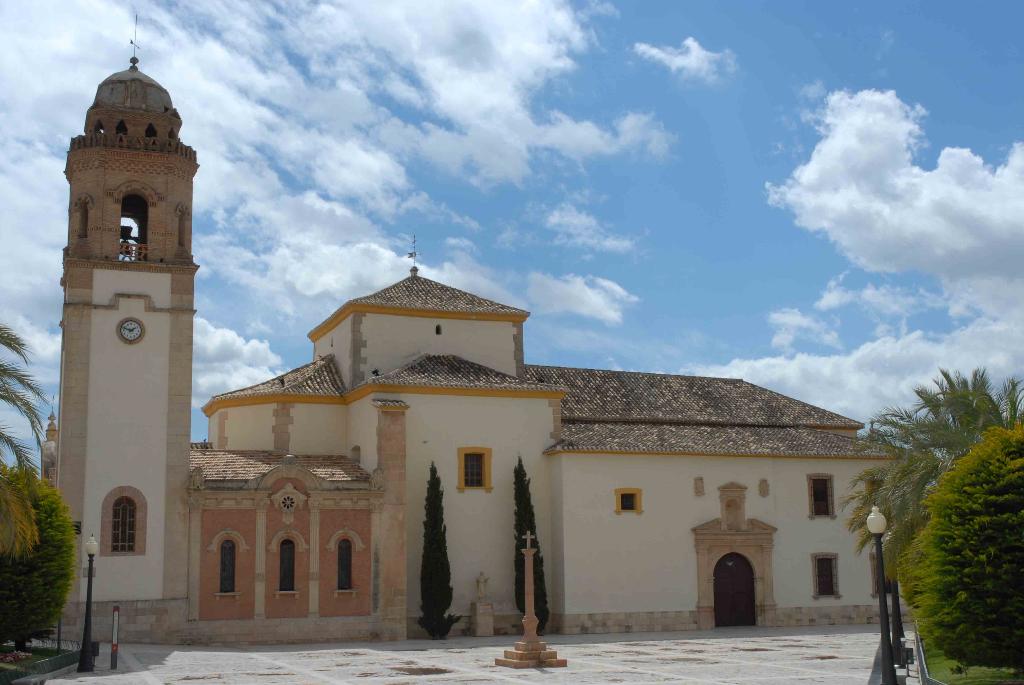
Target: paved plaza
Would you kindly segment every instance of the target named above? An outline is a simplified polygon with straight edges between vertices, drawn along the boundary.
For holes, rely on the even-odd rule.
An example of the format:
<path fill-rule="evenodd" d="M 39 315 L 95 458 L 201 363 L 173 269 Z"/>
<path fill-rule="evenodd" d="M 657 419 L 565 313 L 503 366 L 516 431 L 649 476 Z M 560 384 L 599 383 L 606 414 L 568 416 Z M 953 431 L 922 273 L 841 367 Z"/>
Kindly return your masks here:
<path fill-rule="evenodd" d="M 455 638 L 440 642 L 413 640 L 396 643 L 361 643 L 244 647 L 194 647 L 147 645 L 122 645 L 119 672 L 101 671 L 110 661 L 107 647 L 97 662 L 98 671 L 90 675 L 69 674 L 50 683 L 128 684 L 149 685 L 181 684 L 198 685 L 358 684 L 443 683 L 545 682 L 556 683 L 644 683 L 743 684 L 828 683 L 836 685 L 866 685 L 878 642 L 877 626 L 830 627 L 775 629 L 721 629 L 706 632 L 552 636 L 549 640 L 570 663 L 566 669 L 516 671 L 494 666 L 494 658 L 511 645 L 513 637 Z"/>

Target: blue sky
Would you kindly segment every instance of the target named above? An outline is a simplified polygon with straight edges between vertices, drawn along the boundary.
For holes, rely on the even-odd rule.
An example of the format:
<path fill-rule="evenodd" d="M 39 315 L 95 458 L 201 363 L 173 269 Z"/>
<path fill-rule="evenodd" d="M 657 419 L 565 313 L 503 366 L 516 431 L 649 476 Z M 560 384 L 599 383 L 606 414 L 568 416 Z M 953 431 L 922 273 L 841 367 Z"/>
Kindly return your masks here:
<path fill-rule="evenodd" d="M 227 0 L 217 3 L 138 3 L 141 68 L 168 88 L 185 124 L 180 134 L 200 155 L 194 209 L 198 280 L 194 403 L 309 361 L 308 330 L 346 299 L 369 292 L 405 276 L 410 236 L 417 235 L 424 275 L 533 311 L 525 332 L 528 362 L 738 376 L 864 420 L 886 405 L 910 401 L 912 387 L 935 376 L 938 368 L 988 367 L 996 379 L 1023 372 L 1020 258 L 1024 257 L 1023 55 L 1017 38 L 1024 11 L 1014 3 L 888 3 L 536 2 L 529 4 L 456 2 L 280 3 L 257 5 Z M 0 8 L 0 74 L 6 87 L 0 95 L 0 199 L 8 209 L 0 225 L 9 263 L 2 287 L 5 317 L 33 343 L 39 376 L 54 390 L 59 353 L 60 253 L 65 233 L 67 187 L 61 171 L 68 138 L 79 131 L 99 80 L 127 65 L 132 8 L 128 3 L 64 3 Z M 192 435 L 205 437 L 205 420 L 196 410 Z"/>

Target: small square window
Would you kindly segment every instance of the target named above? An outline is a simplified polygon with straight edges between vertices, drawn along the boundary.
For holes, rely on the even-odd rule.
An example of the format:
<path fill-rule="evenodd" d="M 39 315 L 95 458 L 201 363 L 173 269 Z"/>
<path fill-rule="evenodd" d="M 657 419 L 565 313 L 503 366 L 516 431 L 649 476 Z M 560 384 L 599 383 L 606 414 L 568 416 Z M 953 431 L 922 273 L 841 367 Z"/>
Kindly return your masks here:
<path fill-rule="evenodd" d="M 464 487 L 484 487 L 484 455 L 481 453 L 466 453 L 464 459 Z"/>
<path fill-rule="evenodd" d="M 620 488 L 615 491 L 616 503 L 616 513 L 634 513 L 638 514 L 642 513 L 642 490 L 634 488 Z"/>

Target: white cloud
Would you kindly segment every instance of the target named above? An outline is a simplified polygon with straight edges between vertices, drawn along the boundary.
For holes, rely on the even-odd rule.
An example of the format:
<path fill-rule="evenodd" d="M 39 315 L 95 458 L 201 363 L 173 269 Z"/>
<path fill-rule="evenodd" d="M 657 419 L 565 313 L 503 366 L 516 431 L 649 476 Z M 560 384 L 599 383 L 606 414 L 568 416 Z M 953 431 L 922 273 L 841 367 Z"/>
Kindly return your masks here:
<path fill-rule="evenodd" d="M 930 383 L 940 367 L 965 371 L 984 365 L 995 379 L 1018 373 L 1024 366 L 1024 348 L 1010 342 L 1024 339 L 1024 321 L 1017 319 L 995 319 L 982 317 L 947 334 L 933 335 L 918 330 L 899 336 L 884 336 L 866 343 L 844 354 L 805 354 L 731 360 L 728 364 L 696 366 L 687 371 L 701 374 L 742 378 L 857 419 L 866 420 L 885 407 L 912 403 L 914 386 Z"/>
<path fill-rule="evenodd" d="M 266 340 L 246 339 L 231 329 L 215 325 L 198 315 L 194 322 L 193 396 L 192 407 L 201 407 L 212 395 L 254 384 L 268 379 L 280 373 L 281 358 L 271 350 L 270 344 Z"/>
<path fill-rule="evenodd" d="M 545 219 L 545 226 L 556 234 L 555 242 L 559 244 L 582 247 L 587 249 L 606 252 L 623 253 L 633 250 L 636 245 L 632 239 L 612 234 L 592 215 L 579 209 L 571 203 L 566 202 L 550 211 Z"/>
<path fill-rule="evenodd" d="M 794 308 L 784 308 L 770 312 L 768 319 L 769 323 L 775 330 L 771 343 L 774 348 L 781 349 L 788 352 L 793 350 L 793 343 L 798 340 L 805 340 L 835 348 L 841 348 L 842 346 L 837 332 L 825 322 L 805 314 Z"/>
<path fill-rule="evenodd" d="M 736 70 L 736 61 L 734 53 L 728 49 L 718 52 L 706 50 L 694 37 L 686 37 L 678 48 L 667 46 L 660 47 L 644 43 L 634 43 L 634 52 L 641 57 L 661 64 L 685 79 L 696 80 L 712 83 L 718 81 L 724 76 L 731 74 Z"/>
<path fill-rule="evenodd" d="M 857 304 L 869 312 L 877 316 L 904 317 L 925 310 L 946 307 L 948 302 L 940 294 L 929 292 L 921 288 L 914 290 L 886 284 L 877 285 L 870 282 L 859 290 L 846 288 L 842 284 L 844 274 L 829 281 L 826 287 L 813 307 L 821 311 L 829 311 L 853 304 Z"/>
<path fill-rule="evenodd" d="M 557 277 L 541 273 L 529 273 L 527 293 L 534 311 L 544 314 L 559 313 L 569 313 L 598 320 L 611 325 L 616 325 L 622 322 L 624 308 L 640 300 L 613 281 L 591 275 L 581 276 L 573 274 Z"/>
<path fill-rule="evenodd" d="M 821 137 L 807 162 L 796 168 L 784 184 L 766 184 L 770 203 L 793 211 L 797 225 L 827 235 L 851 261 L 868 270 L 886 272 L 918 270 L 938 276 L 949 291 L 968 298 L 983 280 L 1001 277 L 1009 290 L 1021 287 L 1020 265 L 1024 256 L 1024 143 L 1014 143 L 1004 164 L 994 168 L 968 149 L 947 147 L 940 151 L 935 169 L 925 169 L 915 163 L 914 154 L 926 144 L 921 124 L 925 114 L 923 107 L 904 104 L 893 91 L 866 90 L 855 93 L 844 91 L 831 93 L 816 118 Z M 973 306 L 984 309 L 988 304 L 983 297 L 973 301 Z"/>

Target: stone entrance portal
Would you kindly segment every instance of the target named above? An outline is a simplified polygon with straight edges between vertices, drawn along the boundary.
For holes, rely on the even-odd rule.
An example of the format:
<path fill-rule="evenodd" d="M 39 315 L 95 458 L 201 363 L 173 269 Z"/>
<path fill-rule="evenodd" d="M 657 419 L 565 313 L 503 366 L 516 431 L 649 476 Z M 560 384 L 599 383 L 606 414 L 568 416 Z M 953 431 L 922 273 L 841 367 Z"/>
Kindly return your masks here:
<path fill-rule="evenodd" d="M 744 556 L 736 553 L 729 553 L 720 558 L 715 566 L 713 575 L 714 591 L 714 608 L 715 626 L 748 626 L 755 625 L 755 588 L 753 568 Z"/>
<path fill-rule="evenodd" d="M 775 605 L 773 592 L 772 553 L 775 527 L 758 520 L 745 518 L 745 486 L 732 482 L 719 487 L 722 516 L 693 528 L 697 557 L 698 598 L 697 607 L 699 629 L 709 629 L 719 625 L 750 625 L 775 626 Z M 752 610 L 754 615 L 750 616 L 751 602 L 734 594 L 738 588 L 741 593 L 750 593 L 751 583 L 753 596 Z M 746 607 L 742 616 L 743 623 L 723 623 L 718 620 L 740 620 L 738 602 Z M 716 581 L 720 571 L 728 576 L 720 590 Z"/>

